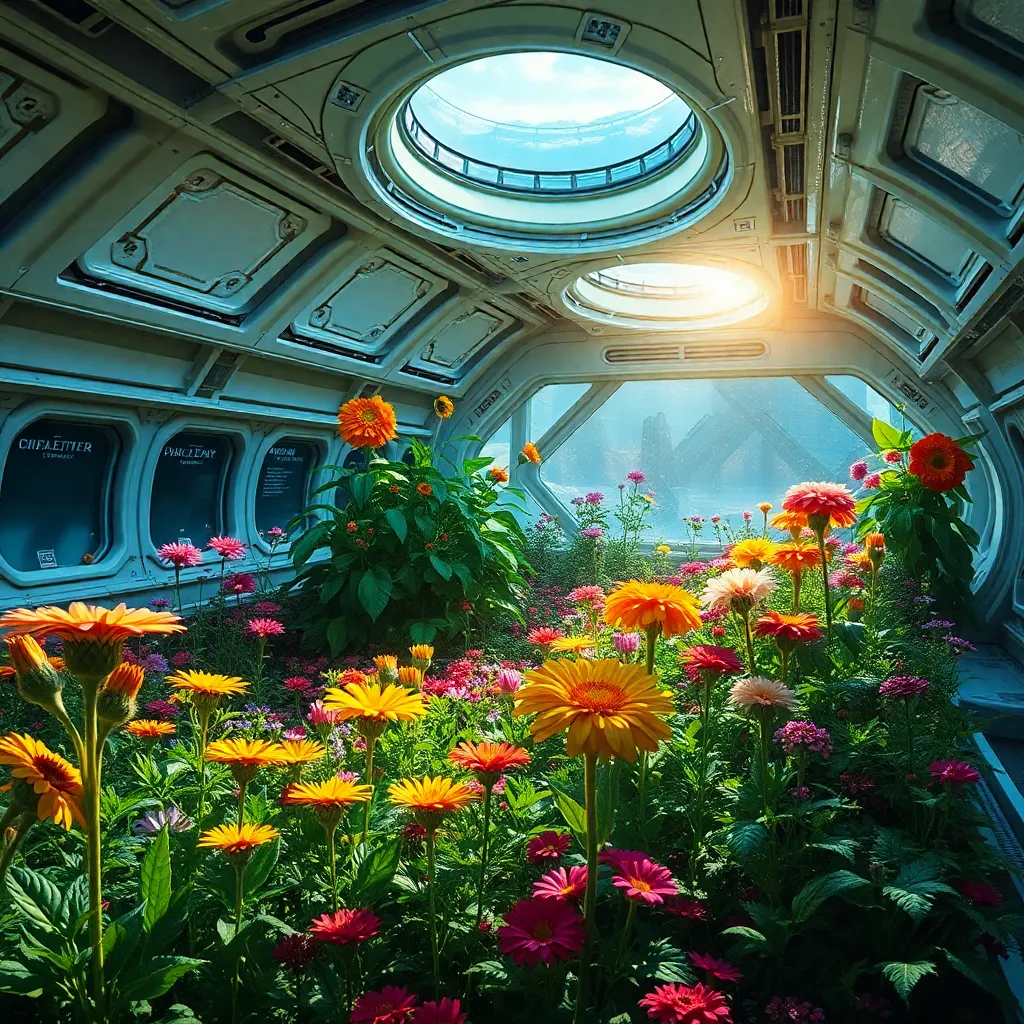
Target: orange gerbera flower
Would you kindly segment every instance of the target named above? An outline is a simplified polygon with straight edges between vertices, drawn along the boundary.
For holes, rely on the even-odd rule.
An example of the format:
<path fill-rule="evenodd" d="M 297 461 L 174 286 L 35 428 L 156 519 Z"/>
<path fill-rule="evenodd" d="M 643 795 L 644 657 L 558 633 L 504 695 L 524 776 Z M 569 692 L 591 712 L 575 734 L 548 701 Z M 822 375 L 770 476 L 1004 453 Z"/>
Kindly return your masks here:
<path fill-rule="evenodd" d="M 872 559 L 866 550 L 852 552 L 843 557 L 846 563 L 861 571 L 870 572 L 872 568 Z"/>
<path fill-rule="evenodd" d="M 493 483 L 507 484 L 510 478 L 508 470 L 500 467 L 494 466 L 489 469 L 489 475 Z"/>
<path fill-rule="evenodd" d="M 471 789 L 462 783 L 443 777 L 425 777 L 418 779 L 406 779 L 391 785 L 388 791 L 391 802 L 412 811 L 418 823 L 429 832 L 435 832 L 444 815 L 461 810 L 473 800 L 475 795 Z"/>
<path fill-rule="evenodd" d="M 627 630 L 642 629 L 658 626 L 665 637 L 679 635 L 701 628 L 698 600 L 684 588 L 660 583 L 648 583 L 637 580 L 631 580 L 620 584 L 608 594 L 605 604 L 604 615 L 607 622 L 616 627 Z"/>
<path fill-rule="evenodd" d="M 728 556 L 735 567 L 759 569 L 771 562 L 771 557 L 775 549 L 775 545 L 772 541 L 762 538 L 750 538 L 739 541 L 729 549 Z"/>
<path fill-rule="evenodd" d="M 873 532 L 866 535 L 864 542 L 865 548 L 869 551 L 873 548 L 885 548 L 885 537 L 883 533 Z"/>
<path fill-rule="evenodd" d="M 918 477 L 926 488 L 938 492 L 946 492 L 963 483 L 967 472 L 973 468 L 973 460 L 952 438 L 940 433 L 932 433 L 915 442 L 910 449 L 909 472 Z"/>
<path fill-rule="evenodd" d="M 820 639 L 823 634 L 818 626 L 818 620 L 816 615 L 809 613 L 784 614 L 776 611 L 769 611 L 758 619 L 755 629 L 756 636 L 774 638 L 780 645 L 808 642 Z"/>
<path fill-rule="evenodd" d="M 416 485 L 416 490 L 421 496 L 428 497 L 432 495 L 433 491 L 431 485 L 425 482 L 421 482 Z"/>
<path fill-rule="evenodd" d="M 308 783 L 295 783 L 289 786 L 282 798 L 282 803 L 288 805 L 308 806 L 318 811 L 329 811 L 346 808 L 355 803 L 364 803 L 371 798 L 373 790 L 371 786 L 333 777 L 324 781 Z"/>
<path fill-rule="evenodd" d="M 393 407 L 376 394 L 369 398 L 354 398 L 344 403 L 340 408 L 337 415 L 339 434 L 344 442 L 354 448 L 378 448 L 397 437 L 397 419 Z"/>
<path fill-rule="evenodd" d="M 284 741 L 277 745 L 277 758 L 276 763 L 282 765 L 298 765 L 315 762 L 323 758 L 326 754 L 326 747 L 321 743 L 308 739 Z"/>
<path fill-rule="evenodd" d="M 801 512 L 783 510 L 772 517 L 770 524 L 772 528 L 789 532 L 794 539 L 798 539 L 802 530 L 807 526 L 807 516 Z"/>
<path fill-rule="evenodd" d="M 531 442 L 527 442 L 524 446 L 521 453 L 523 460 L 535 464 L 540 464 L 542 459 L 537 446 Z"/>
<path fill-rule="evenodd" d="M 783 503 L 783 509 L 793 512 L 801 512 L 807 516 L 808 524 L 812 529 L 821 530 L 831 525 L 841 528 L 851 526 L 856 522 L 855 501 L 848 488 L 841 484 L 825 482 L 805 482 L 791 486 L 787 491 Z"/>
<path fill-rule="evenodd" d="M 140 739 L 154 741 L 166 736 L 174 735 L 177 727 L 172 723 L 155 720 L 140 719 L 128 723 L 124 730 Z"/>
<path fill-rule="evenodd" d="M 398 670 L 398 682 L 403 685 L 416 689 L 418 689 L 422 683 L 423 679 L 423 670 L 415 666 L 400 666 Z"/>
<path fill-rule="evenodd" d="M 771 564 L 779 567 L 792 574 L 820 565 L 821 557 L 820 551 L 816 546 L 803 542 L 795 541 L 778 545 L 772 553 L 770 560 Z"/>
<path fill-rule="evenodd" d="M 594 661 L 545 661 L 540 668 L 525 673 L 525 686 L 516 693 L 515 716 L 537 713 L 530 729 L 536 741 L 541 742 L 561 732 L 567 732 L 567 752 L 568 756 L 593 755 L 607 762 L 613 755 L 635 762 L 638 750 L 655 751 L 661 741 L 671 738 L 671 728 L 658 717 L 675 711 L 671 695 L 659 689 L 656 677 L 648 675 L 643 665 L 625 665 L 611 659 Z"/>
<path fill-rule="evenodd" d="M 476 774 L 479 780 L 485 787 L 494 785 L 501 774 L 527 765 L 531 759 L 529 753 L 524 749 L 505 742 L 498 743 L 486 741 L 476 743 L 464 742 L 449 752 L 449 759 L 461 767 Z"/>
<path fill-rule="evenodd" d="M 85 820 L 78 805 L 83 793 L 81 776 L 78 770 L 60 755 L 50 750 L 41 742 L 26 734 L 12 733 L 0 738 L 0 764 L 10 766 L 12 779 L 2 788 L 5 792 L 19 785 L 29 788 L 30 793 L 15 794 L 16 801 L 35 810 L 38 820 L 51 819 L 69 831 L 73 819 L 85 828 Z M 30 801 L 34 796 L 38 800 L 33 809 Z"/>
<path fill-rule="evenodd" d="M 201 833 L 197 846 L 205 848 L 219 849 L 229 860 L 241 859 L 243 862 L 249 858 L 256 848 L 280 837 L 280 832 L 272 826 L 264 824 L 253 824 L 230 824 L 220 825 Z"/>

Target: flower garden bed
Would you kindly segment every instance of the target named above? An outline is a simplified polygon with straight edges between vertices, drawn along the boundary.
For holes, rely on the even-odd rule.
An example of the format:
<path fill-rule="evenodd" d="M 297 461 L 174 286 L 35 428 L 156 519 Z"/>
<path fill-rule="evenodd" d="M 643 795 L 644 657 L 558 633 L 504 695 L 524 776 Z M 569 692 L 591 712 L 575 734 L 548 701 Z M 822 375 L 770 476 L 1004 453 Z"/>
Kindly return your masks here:
<path fill-rule="evenodd" d="M 580 496 L 576 541 L 554 542 L 560 525 L 547 518 L 525 536 L 500 499 L 508 472 L 473 459 L 444 477 L 420 444 L 412 467 L 378 460 L 337 476 L 351 500 L 293 541 L 296 585 L 271 594 L 261 574 L 228 573 L 240 549 L 217 537 L 224 573 L 219 594 L 178 621 L 170 596 L 154 610 L 26 609 L 3 616 L 9 654 L 0 759 L 10 774 L 3 824 L 0 990 L 12 1013 L 34 1020 L 352 1021 L 356 1024 L 478 1024 L 490 1018 L 540 1022 L 1000 1021 L 1013 999 L 997 966 L 1020 932 L 1001 856 L 983 840 L 969 717 L 954 704 L 958 655 L 968 647 L 947 615 L 964 613 L 973 537 L 957 516 L 971 442 L 923 440 L 880 428 L 877 479 L 853 466 L 854 479 L 869 484 L 858 503 L 837 483 L 794 486 L 773 519 L 767 503 L 729 536 L 711 522 L 725 551 L 709 561 L 697 557 L 702 521 L 690 520 L 692 542 L 681 563 L 667 544 L 643 554 L 643 474 L 632 474 L 616 512 L 598 495 Z M 345 439 L 374 450 L 395 431 L 385 402 L 359 399 L 339 417 Z M 160 553 L 176 568 L 195 556 L 171 545 Z"/>

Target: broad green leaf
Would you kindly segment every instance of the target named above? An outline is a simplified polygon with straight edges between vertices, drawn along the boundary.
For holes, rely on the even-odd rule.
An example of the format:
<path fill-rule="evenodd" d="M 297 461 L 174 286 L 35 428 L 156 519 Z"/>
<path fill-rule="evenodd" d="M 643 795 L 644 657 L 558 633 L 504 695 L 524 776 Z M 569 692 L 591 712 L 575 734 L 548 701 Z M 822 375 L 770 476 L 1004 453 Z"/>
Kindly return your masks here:
<path fill-rule="evenodd" d="M 875 440 L 881 449 L 896 449 L 900 447 L 901 437 L 901 431 L 879 419 L 875 418 L 872 422 L 872 433 Z"/>
<path fill-rule="evenodd" d="M 29 968 L 18 962 L 3 959 L 0 963 L 0 992 L 35 998 L 42 994 L 46 982 Z"/>
<path fill-rule="evenodd" d="M 473 577 L 468 567 L 463 562 L 457 562 L 452 565 L 453 574 L 460 580 L 463 589 L 463 593 L 468 593 L 473 584 Z"/>
<path fill-rule="evenodd" d="M 902 866 L 894 883 L 883 888 L 883 894 L 891 899 L 915 921 L 921 920 L 931 909 L 935 896 L 941 893 L 956 895 L 955 890 L 938 878 L 938 867 L 933 861 L 923 858 Z"/>
<path fill-rule="evenodd" d="M 358 598 L 363 607 L 375 622 L 387 605 L 391 597 L 393 584 L 392 577 L 386 568 L 380 564 L 365 570 L 358 584 Z"/>
<path fill-rule="evenodd" d="M 61 891 L 43 875 L 27 867 L 15 866 L 8 871 L 7 886 L 16 907 L 36 926 L 47 932 L 54 931 L 53 924 L 59 922 L 59 913 L 61 902 Z"/>
<path fill-rule="evenodd" d="M 909 995 L 921 978 L 928 974 L 937 974 L 934 963 L 927 961 L 919 961 L 914 963 L 887 962 L 881 965 L 884 976 L 892 982 L 901 998 L 909 1004 Z"/>
<path fill-rule="evenodd" d="M 437 634 L 437 627 L 428 622 L 415 622 L 410 625 L 410 638 L 414 644 L 427 643 L 432 643 Z"/>
<path fill-rule="evenodd" d="M 792 900 L 792 915 L 794 922 L 800 923 L 809 920 L 823 902 L 833 896 L 843 892 L 869 885 L 869 881 L 845 869 L 841 869 L 813 879 L 804 885 Z"/>
<path fill-rule="evenodd" d="M 352 884 L 351 899 L 359 905 L 372 906 L 380 899 L 390 886 L 400 863 L 401 844 L 399 840 L 383 845 L 376 846 L 368 851 L 365 846 L 359 848 L 357 864 Z"/>
<path fill-rule="evenodd" d="M 463 472 L 467 477 L 480 470 L 492 464 L 494 461 L 493 457 L 481 456 L 471 459 L 467 459 L 463 461 Z"/>
<path fill-rule="evenodd" d="M 727 831 L 725 837 L 726 843 L 736 856 L 742 859 L 756 852 L 763 844 L 767 838 L 767 832 L 764 826 L 758 822 L 736 822 Z"/>
<path fill-rule="evenodd" d="M 326 638 L 331 650 L 332 656 L 336 656 L 344 647 L 347 641 L 348 629 L 348 620 L 344 617 L 336 617 L 330 621 L 326 631 Z"/>
<path fill-rule="evenodd" d="M 585 808 L 564 792 L 559 789 L 552 787 L 552 797 L 556 807 L 575 837 L 585 849 L 586 825 L 586 815 Z"/>
<path fill-rule="evenodd" d="M 140 872 L 140 899 L 146 903 L 143 919 L 143 929 L 146 934 L 150 933 L 154 924 L 166 911 L 170 903 L 171 891 L 171 872 L 168 830 L 166 826 L 158 832 L 150 848 L 143 859 Z"/>
<path fill-rule="evenodd" d="M 408 524 L 405 516 L 399 509 L 388 509 L 385 513 L 385 518 L 400 542 L 404 542 L 408 532 Z"/>
<path fill-rule="evenodd" d="M 431 553 L 429 557 L 430 563 L 438 574 L 447 582 L 451 577 L 453 572 L 452 566 L 446 561 L 435 554 Z"/>
<path fill-rule="evenodd" d="M 353 499 L 358 507 L 362 509 L 368 500 L 375 484 L 375 476 L 373 472 L 363 472 L 355 475 L 350 482 L 350 488 Z"/>
<path fill-rule="evenodd" d="M 243 873 L 243 893 L 245 897 L 252 895 L 267 879 L 277 862 L 280 851 L 280 838 L 270 843 L 258 847 L 246 866 Z"/>
<path fill-rule="evenodd" d="M 154 999 L 166 993 L 178 979 L 207 961 L 181 956 L 158 956 L 144 962 L 138 975 L 123 986 L 122 995 L 126 1000 L 137 1001 Z"/>
<path fill-rule="evenodd" d="M 662 939 L 651 943 L 643 953 L 636 967 L 637 977 L 642 978 L 691 985 L 697 980 L 687 955 L 667 940 Z"/>
<path fill-rule="evenodd" d="M 301 568 L 318 548 L 325 543 L 329 534 L 330 524 L 321 522 L 314 525 L 293 543 L 291 547 L 291 558 L 295 569 Z"/>
<path fill-rule="evenodd" d="M 815 848 L 823 849 L 838 854 L 842 856 L 853 864 L 858 848 L 858 843 L 852 839 L 829 838 L 810 844 Z"/>

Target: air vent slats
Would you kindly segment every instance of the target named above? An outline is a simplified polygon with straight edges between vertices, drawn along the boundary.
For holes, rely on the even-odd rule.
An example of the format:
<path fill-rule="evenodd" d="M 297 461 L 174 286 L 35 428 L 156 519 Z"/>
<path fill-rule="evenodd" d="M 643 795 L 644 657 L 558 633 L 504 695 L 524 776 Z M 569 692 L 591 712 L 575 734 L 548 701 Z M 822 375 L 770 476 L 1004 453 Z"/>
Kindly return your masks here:
<path fill-rule="evenodd" d="M 605 350 L 604 357 L 606 362 L 614 365 L 626 363 L 636 364 L 641 363 L 654 363 L 677 362 L 681 356 L 680 346 L 675 344 L 635 344 L 631 345 L 612 346 Z"/>
<path fill-rule="evenodd" d="M 764 358 L 767 354 L 767 345 L 762 342 L 736 342 L 697 341 L 686 343 L 683 347 L 683 360 L 712 360 L 716 361 L 731 360 L 744 360 Z"/>
<path fill-rule="evenodd" d="M 777 37 L 778 82 L 779 88 L 779 112 L 782 117 L 798 117 L 802 114 L 803 100 L 803 34 L 801 30 L 780 32 Z"/>
<path fill-rule="evenodd" d="M 612 365 L 666 364 L 687 361 L 726 361 L 758 359 L 767 356 L 767 345 L 758 341 L 691 341 L 681 345 L 670 343 L 642 343 L 609 346 L 604 353 L 605 362 Z"/>

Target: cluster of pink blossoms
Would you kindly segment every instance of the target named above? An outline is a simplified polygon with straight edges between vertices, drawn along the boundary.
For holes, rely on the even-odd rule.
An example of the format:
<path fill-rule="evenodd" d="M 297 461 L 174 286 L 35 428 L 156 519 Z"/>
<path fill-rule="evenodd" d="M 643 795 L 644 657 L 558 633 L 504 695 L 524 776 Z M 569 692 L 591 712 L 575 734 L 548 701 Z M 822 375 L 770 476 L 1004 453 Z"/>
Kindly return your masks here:
<path fill-rule="evenodd" d="M 808 721 L 794 720 L 788 722 L 777 730 L 774 735 L 774 741 L 782 746 L 787 754 L 792 754 L 798 750 L 809 753 L 815 753 L 827 759 L 832 752 L 833 748 L 829 731 Z"/>
<path fill-rule="evenodd" d="M 930 682 L 925 679 L 913 676 L 894 676 L 883 682 L 879 688 L 879 694 L 884 698 L 897 698 L 905 700 L 922 695 L 930 688 Z"/>
<path fill-rule="evenodd" d="M 813 1007 L 809 1001 L 799 1001 L 795 998 L 790 996 L 784 997 L 774 996 L 765 1007 L 765 1013 L 773 1022 L 785 1022 L 785 1024 L 809 1024 L 825 1020 L 824 1010 L 819 1007 Z"/>

